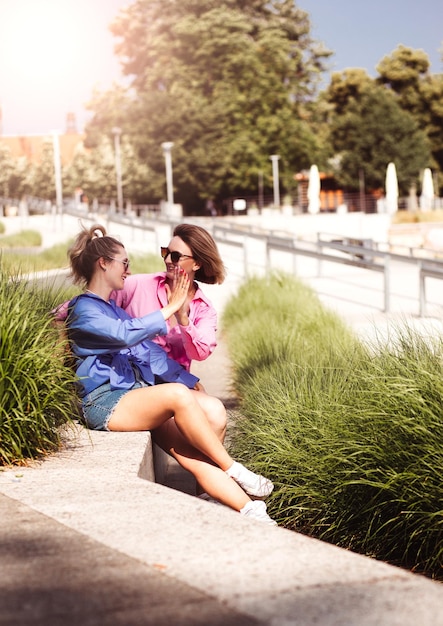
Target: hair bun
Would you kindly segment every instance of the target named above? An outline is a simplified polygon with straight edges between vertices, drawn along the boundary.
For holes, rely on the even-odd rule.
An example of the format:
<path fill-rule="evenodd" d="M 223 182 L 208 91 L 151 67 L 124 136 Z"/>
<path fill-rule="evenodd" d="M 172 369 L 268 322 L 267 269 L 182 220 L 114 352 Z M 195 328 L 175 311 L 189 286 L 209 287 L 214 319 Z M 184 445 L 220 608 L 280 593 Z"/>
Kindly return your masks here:
<path fill-rule="evenodd" d="M 106 231 L 102 225 L 97 224 L 93 226 L 92 226 L 89 232 L 90 232 L 90 238 L 89 240 L 91 241 L 95 239 L 104 237 L 106 235 Z"/>

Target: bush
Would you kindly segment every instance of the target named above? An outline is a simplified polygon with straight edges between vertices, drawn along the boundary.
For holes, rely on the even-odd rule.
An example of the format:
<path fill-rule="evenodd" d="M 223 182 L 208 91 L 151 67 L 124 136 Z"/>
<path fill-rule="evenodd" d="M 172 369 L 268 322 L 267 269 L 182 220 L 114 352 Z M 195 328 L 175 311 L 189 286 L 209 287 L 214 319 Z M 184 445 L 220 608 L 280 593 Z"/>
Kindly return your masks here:
<path fill-rule="evenodd" d="M 269 280 L 249 280 L 225 309 L 223 323 L 234 367 L 234 383 L 241 399 L 241 417 L 236 423 L 233 435 L 233 450 L 236 455 L 274 480 L 276 488 L 269 501 L 270 512 L 285 526 L 353 550 L 436 576 L 441 575 L 443 560 L 443 437 L 441 400 L 443 393 L 443 343 L 441 338 L 425 338 L 405 326 L 397 329 L 396 340 L 387 345 L 366 346 L 332 313 L 324 309 L 315 294 L 308 288 L 290 277 L 275 276 Z"/>
<path fill-rule="evenodd" d="M 60 301 L 66 298 L 65 294 L 48 284 L 36 287 L 18 274 L 12 276 L 3 269 L 0 258 L 0 308 L 2 312 L 0 322 L 0 465 L 21 463 L 28 459 L 35 458 L 57 449 L 60 443 L 60 426 L 70 422 L 77 412 L 73 391 L 74 372 L 64 365 L 64 346 L 48 312 Z"/>

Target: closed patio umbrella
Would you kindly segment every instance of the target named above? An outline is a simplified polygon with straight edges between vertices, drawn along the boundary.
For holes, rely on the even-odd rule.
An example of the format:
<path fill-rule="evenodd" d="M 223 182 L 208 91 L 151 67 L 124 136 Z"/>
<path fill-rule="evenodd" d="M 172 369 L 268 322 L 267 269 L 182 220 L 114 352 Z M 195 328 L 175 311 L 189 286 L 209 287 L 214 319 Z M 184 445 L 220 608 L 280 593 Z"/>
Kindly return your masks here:
<path fill-rule="evenodd" d="M 420 210 L 433 210 L 434 194 L 434 189 L 432 173 L 430 168 L 425 168 L 423 174 L 422 187 L 420 199 Z"/>
<path fill-rule="evenodd" d="M 318 168 L 316 165 L 312 165 L 309 172 L 308 191 L 307 190 L 308 202 L 308 212 L 312 214 L 317 214 L 320 210 L 320 177 Z"/>
<path fill-rule="evenodd" d="M 398 183 L 396 169 L 394 162 L 390 162 L 387 167 L 385 184 L 386 200 L 386 212 L 391 215 L 397 212 L 398 208 Z"/>

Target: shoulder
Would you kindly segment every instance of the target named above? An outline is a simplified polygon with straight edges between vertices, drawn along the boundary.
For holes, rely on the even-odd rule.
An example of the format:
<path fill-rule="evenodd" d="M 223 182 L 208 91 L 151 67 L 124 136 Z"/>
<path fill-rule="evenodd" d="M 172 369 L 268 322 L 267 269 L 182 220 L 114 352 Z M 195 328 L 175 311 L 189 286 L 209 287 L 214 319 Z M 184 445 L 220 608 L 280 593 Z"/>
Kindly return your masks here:
<path fill-rule="evenodd" d="M 144 285 L 157 284 L 161 283 L 165 281 L 165 273 L 150 273 L 148 274 L 132 274 L 127 277 L 125 281 L 125 287 L 131 288 L 135 288 L 137 286 Z"/>
<path fill-rule="evenodd" d="M 68 307 L 69 311 L 75 311 L 76 313 L 90 311 L 99 309 L 101 310 L 105 310 L 109 309 L 109 303 L 99 297 L 94 295 L 84 294 L 80 294 L 74 298 L 70 301 Z"/>

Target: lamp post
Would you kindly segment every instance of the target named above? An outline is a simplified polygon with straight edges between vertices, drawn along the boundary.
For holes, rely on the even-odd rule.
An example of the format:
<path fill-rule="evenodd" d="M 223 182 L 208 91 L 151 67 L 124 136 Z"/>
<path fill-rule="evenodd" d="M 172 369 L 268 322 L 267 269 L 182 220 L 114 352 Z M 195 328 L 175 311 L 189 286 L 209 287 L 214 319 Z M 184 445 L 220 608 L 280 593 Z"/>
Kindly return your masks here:
<path fill-rule="evenodd" d="M 173 142 L 163 142 L 161 145 L 164 154 L 166 174 L 167 200 L 168 209 L 171 209 L 174 203 L 173 194 L 173 183 L 172 162 L 171 151 L 174 144 Z"/>
<path fill-rule="evenodd" d="M 62 185 L 61 162 L 60 150 L 59 135 L 58 131 L 52 131 L 53 149 L 54 174 L 55 178 L 56 202 L 56 212 L 62 214 L 63 208 Z"/>
<path fill-rule="evenodd" d="M 259 212 L 261 215 L 262 211 L 264 202 L 263 193 L 263 172 L 260 170 L 258 173 L 258 206 Z"/>
<path fill-rule="evenodd" d="M 274 206 L 279 207 L 280 205 L 279 181 L 279 176 L 278 161 L 280 158 L 280 156 L 275 154 L 270 156 L 270 160 L 272 161 L 273 181 L 274 202 Z"/>
<path fill-rule="evenodd" d="M 121 128 L 117 127 L 113 127 L 112 132 L 114 136 L 115 162 L 116 175 L 117 195 L 117 206 L 119 212 L 123 212 L 123 197 L 122 182 L 121 161 L 120 140 L 121 132 Z"/>

